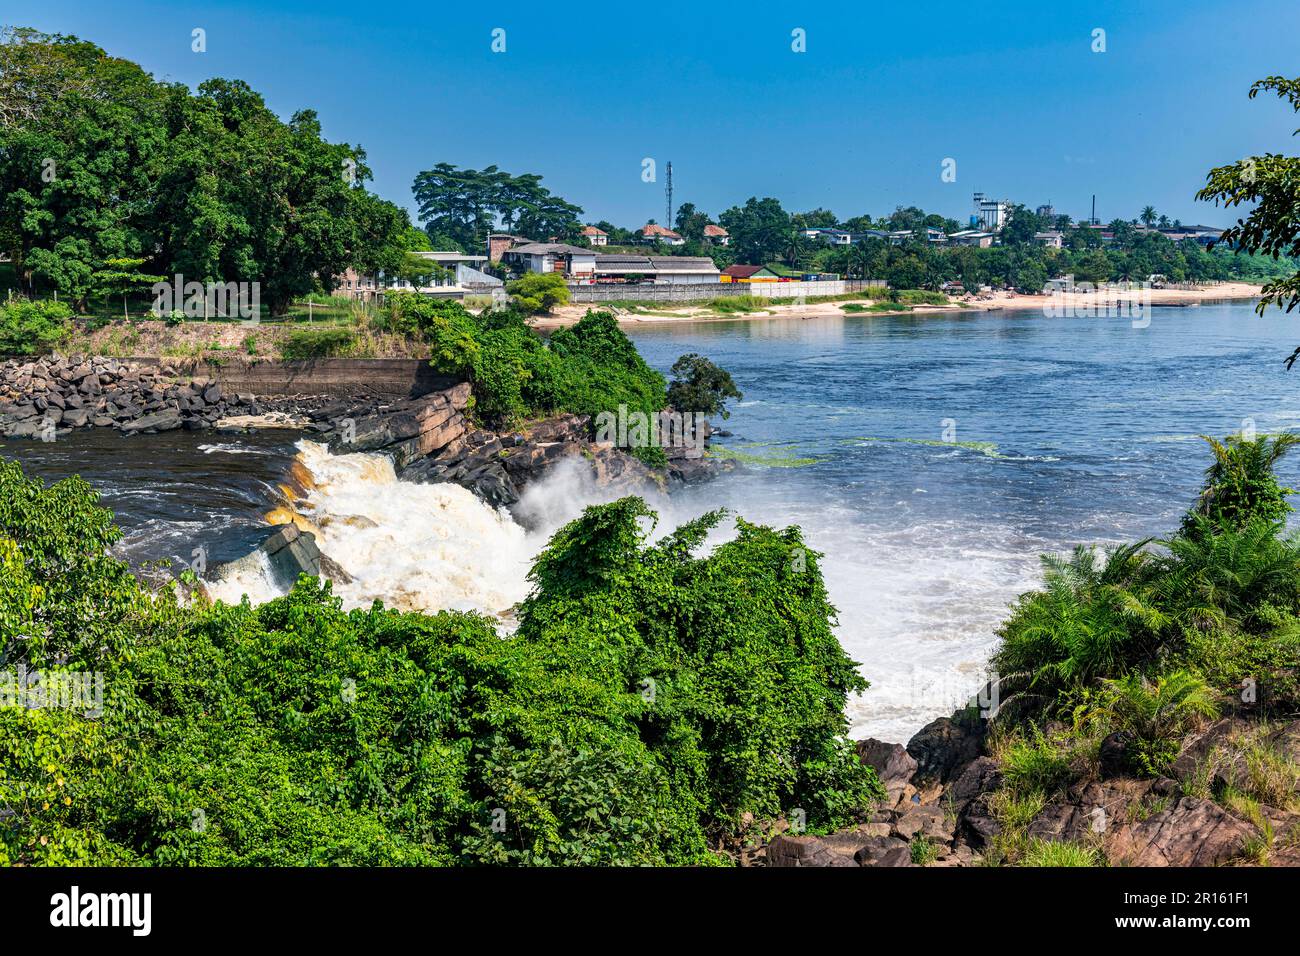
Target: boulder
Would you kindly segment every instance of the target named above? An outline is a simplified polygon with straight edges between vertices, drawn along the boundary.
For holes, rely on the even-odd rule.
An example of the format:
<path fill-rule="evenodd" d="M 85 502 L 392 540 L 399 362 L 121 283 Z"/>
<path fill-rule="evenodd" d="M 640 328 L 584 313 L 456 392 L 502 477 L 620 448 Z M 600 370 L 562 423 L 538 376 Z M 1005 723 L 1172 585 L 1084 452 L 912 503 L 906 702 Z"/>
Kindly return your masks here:
<path fill-rule="evenodd" d="M 140 416 L 127 421 L 120 425 L 121 430 L 126 433 L 157 432 L 172 430 L 182 427 L 180 413 L 173 409 L 166 409 L 153 413 Z"/>
<path fill-rule="evenodd" d="M 1119 865 L 1165 867 L 1214 866 L 1228 862 L 1241 854 L 1245 843 L 1256 832 L 1254 827 L 1232 816 L 1212 801 L 1193 797 L 1183 797 L 1171 806 L 1134 825 L 1120 828 L 1108 848 L 1111 861 Z"/>
<path fill-rule="evenodd" d="M 854 857 L 869 839 L 855 832 L 832 834 L 827 836 L 792 835 L 782 835 L 773 839 L 767 849 L 767 865 L 774 867 L 852 867 L 860 865 Z"/>
<path fill-rule="evenodd" d="M 988 723 L 977 716 L 968 717 L 963 714 L 952 718 L 941 717 L 928 724 L 909 741 L 906 750 L 918 763 L 913 782 L 932 781 L 948 783 L 968 764 L 981 754 Z"/>
<path fill-rule="evenodd" d="M 892 808 L 910 796 L 912 774 L 917 770 L 917 762 L 902 745 L 885 742 L 872 738 L 856 742 L 856 747 L 859 758 L 864 764 L 873 767 L 887 794 L 886 804 Z"/>
<path fill-rule="evenodd" d="M 259 547 L 266 555 L 277 584 L 285 590 L 292 588 L 301 573 L 319 577 L 321 573 L 321 555 L 313 534 L 301 531 L 292 523 L 276 526 L 270 535 Z"/>

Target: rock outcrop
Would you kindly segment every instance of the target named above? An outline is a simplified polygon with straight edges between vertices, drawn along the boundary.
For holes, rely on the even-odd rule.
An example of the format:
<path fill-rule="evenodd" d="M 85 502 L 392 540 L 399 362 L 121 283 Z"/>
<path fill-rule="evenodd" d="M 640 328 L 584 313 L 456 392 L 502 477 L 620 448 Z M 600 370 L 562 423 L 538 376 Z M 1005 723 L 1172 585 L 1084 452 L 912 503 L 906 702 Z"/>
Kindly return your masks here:
<path fill-rule="evenodd" d="M 1010 821 L 998 808 L 1006 782 L 998 762 L 986 752 L 987 723 L 969 710 L 927 724 L 905 747 L 869 738 L 856 744 L 860 760 L 874 768 L 888 795 L 865 823 L 821 837 L 783 832 L 754 854 L 753 862 L 770 866 L 826 867 L 927 865 L 944 867 L 974 865 L 997 849 L 1008 822 L 1023 843 L 1068 843 L 1086 847 L 1110 865 L 1161 867 L 1213 866 L 1242 863 L 1264 852 L 1271 866 L 1300 864 L 1300 793 L 1300 774 L 1291 778 L 1270 800 L 1217 800 L 1211 795 L 1249 792 L 1249 754 L 1265 748 L 1288 766 L 1300 765 L 1300 721 L 1277 726 L 1238 716 L 1224 718 L 1188 737 L 1168 777 L 1145 778 L 1128 775 L 1114 756 L 1100 760 L 1100 767 L 1045 795 L 1030 816 Z"/>

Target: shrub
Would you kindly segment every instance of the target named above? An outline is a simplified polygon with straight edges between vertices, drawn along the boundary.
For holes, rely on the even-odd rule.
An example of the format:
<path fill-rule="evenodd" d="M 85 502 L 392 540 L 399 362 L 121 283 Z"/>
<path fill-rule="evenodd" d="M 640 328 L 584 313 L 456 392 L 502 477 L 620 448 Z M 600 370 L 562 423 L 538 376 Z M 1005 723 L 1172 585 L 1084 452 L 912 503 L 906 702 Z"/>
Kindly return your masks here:
<path fill-rule="evenodd" d="M 72 312 L 65 303 L 52 300 L 31 301 L 23 299 L 15 299 L 0 307 L 0 355 L 35 355 L 45 353 L 69 332 Z"/>
<path fill-rule="evenodd" d="M 1194 507 L 1185 520 L 1183 529 L 1186 534 L 1199 528 L 1197 517 L 1207 518 L 1214 530 L 1240 530 L 1253 519 L 1282 523 L 1291 510 L 1285 499 L 1294 490 L 1280 486 L 1274 473 L 1275 464 L 1300 441 L 1300 436 L 1286 433 L 1275 436 L 1263 435 L 1253 439 L 1237 434 L 1220 442 L 1208 436 L 1200 436 L 1209 444 L 1214 455 L 1214 461 L 1207 470 L 1203 489 Z"/>
<path fill-rule="evenodd" d="M 5 661 L 44 666 L 52 656 L 105 677 L 104 714 L 96 721 L 66 709 L 0 708 L 0 799 L 12 812 L 0 818 L 0 863 L 15 865 L 175 865 L 717 864 L 711 847 L 739 832 L 746 814 L 770 821 L 802 807 L 812 827 L 834 827 L 867 813 L 882 788 L 845 739 L 844 701 L 866 685 L 830 632 L 831 614 L 815 555 L 801 574 L 789 572 L 799 533 L 739 523 L 738 539 L 694 558 L 717 515 L 692 523 L 647 547 L 636 519 L 651 515 L 636 498 L 593 509 L 557 533 L 533 570 L 536 588 L 513 634 L 502 634 L 480 615 L 403 613 L 380 606 L 345 613 L 327 585 L 304 575 L 290 594 L 257 607 L 178 600 L 170 587 L 150 593 L 107 550 L 119 534 L 87 485 L 74 479 L 48 487 L 0 464 L 0 627 Z"/>
<path fill-rule="evenodd" d="M 1217 717 L 1219 710 L 1214 692 L 1200 675 L 1184 670 L 1173 670 L 1148 679 L 1137 673 L 1131 673 L 1119 679 L 1106 681 L 1095 710 L 1095 718 L 1110 728 L 1130 734 L 1131 740 L 1126 752 L 1132 769 L 1146 776 L 1159 776 L 1166 772 L 1178 753 L 1182 736 L 1196 721 Z"/>
<path fill-rule="evenodd" d="M 674 378 L 668 389 L 667 399 L 670 406 L 681 412 L 715 415 L 720 414 L 724 419 L 730 416 L 725 407 L 725 401 L 729 398 L 740 400 L 744 397 L 736 386 L 730 374 L 705 357 L 694 353 L 680 356 L 674 363 L 670 371 Z"/>
<path fill-rule="evenodd" d="M 519 310 L 529 315 L 552 312 L 555 307 L 565 305 L 570 301 L 570 293 L 564 276 L 557 273 L 529 273 L 507 284 L 507 291 L 512 297 L 512 302 Z"/>

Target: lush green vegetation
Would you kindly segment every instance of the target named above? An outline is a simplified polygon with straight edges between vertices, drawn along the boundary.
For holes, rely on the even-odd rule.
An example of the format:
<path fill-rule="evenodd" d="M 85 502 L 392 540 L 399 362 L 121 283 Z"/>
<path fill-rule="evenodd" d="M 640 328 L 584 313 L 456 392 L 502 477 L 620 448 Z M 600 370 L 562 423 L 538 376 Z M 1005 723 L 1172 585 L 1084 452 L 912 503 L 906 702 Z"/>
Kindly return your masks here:
<path fill-rule="evenodd" d="M 724 404 L 730 399 L 741 400 L 744 396 L 738 389 L 729 373 L 705 357 L 695 353 L 689 353 L 678 358 L 670 369 L 673 379 L 667 391 L 668 404 L 678 411 L 711 415 L 720 415 L 724 419 L 730 416 Z"/>
<path fill-rule="evenodd" d="M 664 377 L 647 365 L 609 312 L 589 312 L 581 321 L 544 339 L 528 326 L 523 315 L 515 310 L 486 311 L 474 316 L 458 302 L 425 298 L 407 292 L 388 296 L 392 330 L 417 335 L 429 343 L 434 367 L 447 374 L 461 376 L 472 383 L 476 413 L 488 424 L 499 425 L 561 413 L 594 415 L 626 405 L 629 410 L 655 414 L 668 404 Z"/>
<path fill-rule="evenodd" d="M 345 328 L 327 328 L 317 329 L 303 329 L 292 332 L 279 346 L 282 358 L 291 360 L 321 358 L 346 355 L 355 346 L 356 336 L 352 330 Z"/>
<path fill-rule="evenodd" d="M 777 531 L 738 521 L 736 538 L 698 557 L 705 536 L 723 517 L 712 513 L 648 546 L 641 521 L 652 517 L 638 498 L 595 507 L 557 533 L 532 570 L 534 592 L 520 609 L 518 631 L 507 636 L 477 615 L 401 613 L 379 606 L 344 613 L 326 584 L 304 576 L 289 595 L 258 607 L 179 601 L 175 584 L 150 592 L 107 550 L 119 534 L 89 486 L 76 478 L 47 487 L 0 463 L 0 661 L 6 667 L 103 674 L 102 716 L 89 718 L 71 708 L 0 707 L 0 864 L 314 865 L 319 864 L 680 864 L 725 862 L 714 850 L 746 827 L 801 810 L 814 830 L 857 820 L 881 791 L 846 739 L 845 698 L 866 685 L 835 640 L 817 555 L 804 549 L 797 529 Z"/>
<path fill-rule="evenodd" d="M 556 307 L 568 304 L 570 296 L 565 276 L 555 273 L 545 274 L 529 273 L 507 284 L 507 291 L 512 297 L 512 306 L 528 315 L 552 312 Z"/>
<path fill-rule="evenodd" d="M 10 255 L 26 294 L 39 297 L 53 290 L 82 309 L 92 299 L 137 291 L 156 275 L 183 275 L 186 281 L 260 283 L 260 298 L 273 315 L 349 266 L 397 272 L 405 262 L 409 224 L 406 212 L 363 188 L 370 175 L 362 148 L 325 142 L 315 112 L 302 109 L 285 122 L 268 109 L 260 95 L 238 80 L 210 79 L 193 92 L 182 84 L 158 81 L 140 67 L 75 38 L 16 28 L 0 36 L 0 246 Z"/>
<path fill-rule="evenodd" d="M 1007 786 L 996 794 L 993 808 L 1004 829 L 989 857 L 992 862 L 1052 860 L 1056 852 L 1024 839 L 1024 827 L 1050 797 L 1072 781 L 1095 774 L 1107 740 L 1129 773 L 1151 777 L 1168 776 L 1188 732 L 1225 712 L 1249 713 L 1261 720 L 1262 735 L 1271 716 L 1293 715 L 1300 704 L 1300 539 L 1285 532 L 1286 494 L 1273 473 L 1274 466 L 1297 441 L 1290 435 L 1209 440 L 1213 455 L 1202 492 L 1177 533 L 1163 542 L 1142 542 L 1105 551 L 1081 547 L 1068 557 L 1046 556 L 1044 589 L 1023 595 L 1000 630 L 1001 643 L 991 663 L 999 678 L 1001 708 L 994 723 L 991 752 L 1000 764 Z M 1182 780 L 1183 791 L 1239 804 L 1274 799 L 1289 807 L 1295 798 L 1285 781 L 1300 779 L 1300 768 L 1268 745 L 1246 745 L 1240 754 L 1221 755 L 1248 768 L 1249 787 L 1234 793 L 1195 779 Z M 1086 858 L 1095 848 L 1076 848 Z"/>
<path fill-rule="evenodd" d="M 64 303 L 50 300 L 32 302 L 24 299 L 14 299 L 0 306 L 0 355 L 35 355 L 46 352 L 69 332 L 71 311 Z"/>

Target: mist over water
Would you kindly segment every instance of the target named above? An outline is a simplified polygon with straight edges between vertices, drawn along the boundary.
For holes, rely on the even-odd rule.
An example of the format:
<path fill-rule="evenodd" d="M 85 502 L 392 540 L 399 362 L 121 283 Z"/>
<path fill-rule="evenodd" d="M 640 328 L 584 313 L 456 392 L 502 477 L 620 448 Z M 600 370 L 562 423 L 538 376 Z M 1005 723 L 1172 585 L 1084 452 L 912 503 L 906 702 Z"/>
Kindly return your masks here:
<path fill-rule="evenodd" d="M 1135 330 L 1127 319 L 1048 319 L 1034 312 L 638 325 L 630 334 L 650 363 L 665 371 L 680 354 L 699 351 L 729 370 L 746 396 L 723 426 L 734 434 L 723 443 L 744 465 L 717 481 L 650 500 L 662 514 L 657 534 L 718 506 L 776 528 L 797 524 L 816 551 L 839 617 L 837 635 L 873 686 L 848 706 L 854 734 L 900 741 L 975 693 L 1009 603 L 1040 581 L 1039 554 L 1085 543 L 1126 541 L 1170 532 L 1196 493 L 1208 458 L 1197 433 L 1228 435 L 1250 419 L 1261 433 L 1300 426 L 1300 372 L 1288 376 L 1280 363 L 1300 339 L 1300 330 L 1280 315 L 1261 319 L 1243 303 L 1155 309 L 1150 327 Z M 130 438 L 85 431 L 59 443 L 11 442 L 1 450 L 48 478 L 79 472 L 103 491 L 126 533 L 123 552 L 133 561 L 182 555 L 204 542 L 214 563 L 246 554 L 264 536 L 268 522 L 293 520 L 317 534 L 322 551 L 355 578 L 334 588 L 351 607 L 378 599 L 397 607 L 479 609 L 511 624 L 509 608 L 528 593 L 527 569 L 552 532 L 587 505 L 616 497 L 585 480 L 581 466 L 560 467 L 527 494 L 519 509 L 529 530 L 455 486 L 400 483 L 381 455 L 334 455 L 290 432 L 246 437 L 170 435 Z M 246 562 L 210 589 L 225 600 L 265 600 L 277 592 L 264 565 Z M 1294 483 L 1297 462 L 1283 461 L 1282 477 Z M 732 533 L 726 522 L 710 539 L 715 543 Z"/>

